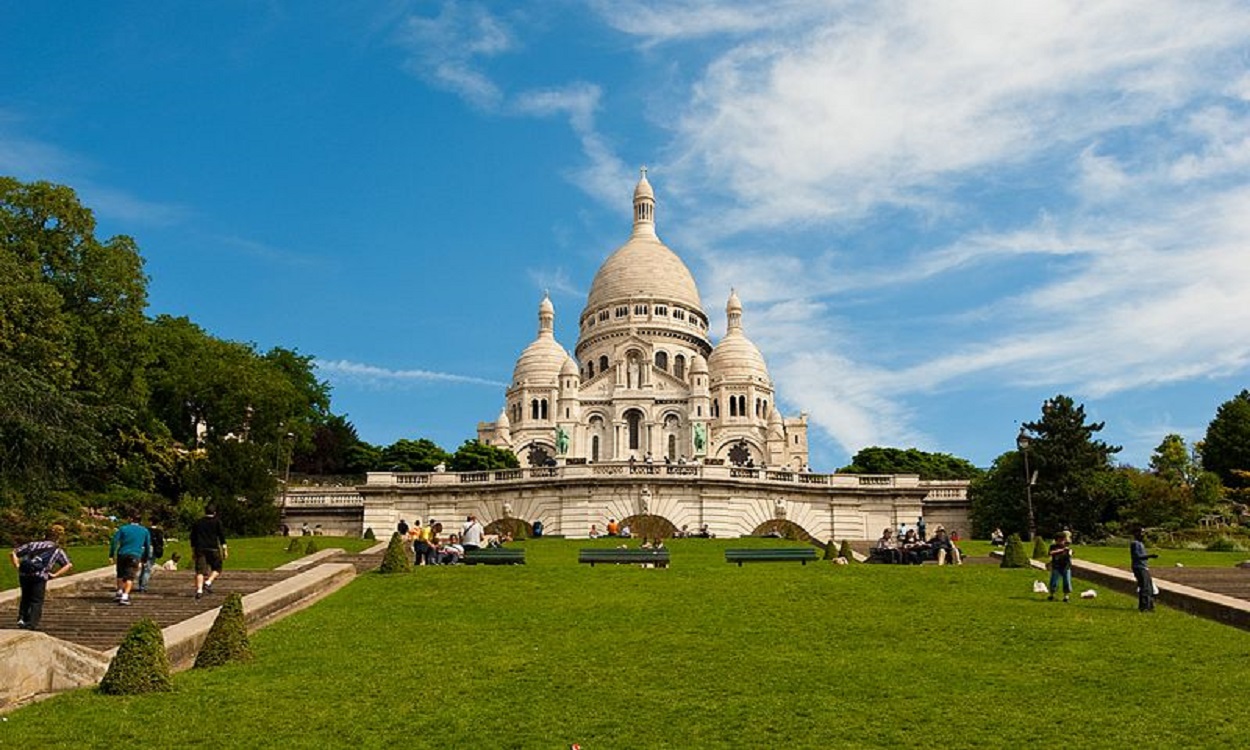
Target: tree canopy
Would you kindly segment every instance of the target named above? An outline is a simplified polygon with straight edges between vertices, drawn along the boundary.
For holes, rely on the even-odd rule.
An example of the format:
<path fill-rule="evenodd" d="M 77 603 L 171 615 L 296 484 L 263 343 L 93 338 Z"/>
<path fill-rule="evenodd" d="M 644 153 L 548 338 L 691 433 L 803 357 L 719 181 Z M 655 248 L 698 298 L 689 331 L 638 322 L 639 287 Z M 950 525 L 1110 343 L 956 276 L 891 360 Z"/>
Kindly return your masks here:
<path fill-rule="evenodd" d="M 1203 469 L 1216 473 L 1225 486 L 1236 490 L 1250 487 L 1247 475 L 1237 473 L 1250 471 L 1250 390 L 1242 390 L 1239 394 L 1222 404 L 1209 424 L 1200 449 Z"/>
<path fill-rule="evenodd" d="M 981 475 L 982 471 L 965 459 L 942 453 L 931 453 L 912 448 L 904 449 L 874 446 L 861 449 L 852 459 L 852 463 L 838 470 L 839 473 L 869 474 L 917 474 L 924 480 L 948 480 L 971 479 Z"/>

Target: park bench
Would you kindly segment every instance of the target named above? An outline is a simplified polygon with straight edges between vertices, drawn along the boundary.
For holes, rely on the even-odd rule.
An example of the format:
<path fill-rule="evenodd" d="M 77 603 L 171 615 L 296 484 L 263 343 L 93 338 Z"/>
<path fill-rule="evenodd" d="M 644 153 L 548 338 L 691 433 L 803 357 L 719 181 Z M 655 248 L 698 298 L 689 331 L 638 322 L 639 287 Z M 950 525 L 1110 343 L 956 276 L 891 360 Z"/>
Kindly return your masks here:
<path fill-rule="evenodd" d="M 670 560 L 669 550 L 665 549 L 656 550 L 636 548 L 628 549 L 591 548 L 580 550 L 578 561 L 593 566 L 598 563 L 617 564 L 647 564 L 664 568 L 668 567 Z"/>
<path fill-rule="evenodd" d="M 798 561 L 805 565 L 809 561 L 814 561 L 818 559 L 817 550 L 812 547 L 785 547 L 783 548 L 732 549 L 725 550 L 726 562 L 737 563 L 739 567 L 745 562 L 775 562 Z"/>
<path fill-rule="evenodd" d="M 504 565 L 525 564 L 525 549 L 498 547 L 486 547 L 475 550 L 466 551 L 462 558 L 462 563 L 469 565 L 479 564 L 490 565 Z"/>

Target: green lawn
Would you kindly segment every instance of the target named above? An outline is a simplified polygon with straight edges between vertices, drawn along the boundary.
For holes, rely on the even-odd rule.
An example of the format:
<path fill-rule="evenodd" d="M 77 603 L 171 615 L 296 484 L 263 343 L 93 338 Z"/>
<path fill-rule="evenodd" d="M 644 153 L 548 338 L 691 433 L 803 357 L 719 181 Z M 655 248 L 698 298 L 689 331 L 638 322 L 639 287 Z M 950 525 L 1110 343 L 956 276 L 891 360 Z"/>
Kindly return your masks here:
<path fill-rule="evenodd" d="M 1250 634 L 1169 610 L 1139 615 L 1132 599 L 1106 591 L 1093 601 L 1049 604 L 1029 591 L 1039 572 L 982 565 L 955 567 L 764 563 L 739 567 L 722 562 L 725 547 L 770 544 L 754 540 L 672 541 L 672 569 L 577 565 L 575 552 L 587 542 L 544 540 L 526 543 L 527 566 L 428 568 L 400 576 L 365 575 L 324 601 L 254 634 L 255 663 L 177 675 L 173 694 L 118 699 L 81 691 L 23 708 L 0 725 L 0 746 L 301 748 L 348 747 L 614 748 L 901 747 L 1241 747 L 1250 746 L 1243 697 L 1250 689 Z"/>
<path fill-rule="evenodd" d="M 226 562 L 228 566 L 237 569 L 271 569 L 295 559 L 295 555 L 284 552 L 290 539 L 274 536 L 267 537 L 230 539 L 228 543 L 229 557 Z M 67 550 L 76 572 L 92 570 L 108 565 L 108 544 L 103 545 L 75 546 Z M 361 550 L 373 545 L 374 541 L 343 537 L 324 537 L 316 537 L 317 544 L 323 549 L 334 547 L 353 552 Z M 14 588 L 18 585 L 16 571 L 11 564 L 7 549 L 4 553 L 5 562 L 0 567 L 0 590 Z M 191 559 L 188 543 L 184 540 L 166 544 L 164 560 L 177 551 L 183 559 L 182 567 L 189 567 Z"/>

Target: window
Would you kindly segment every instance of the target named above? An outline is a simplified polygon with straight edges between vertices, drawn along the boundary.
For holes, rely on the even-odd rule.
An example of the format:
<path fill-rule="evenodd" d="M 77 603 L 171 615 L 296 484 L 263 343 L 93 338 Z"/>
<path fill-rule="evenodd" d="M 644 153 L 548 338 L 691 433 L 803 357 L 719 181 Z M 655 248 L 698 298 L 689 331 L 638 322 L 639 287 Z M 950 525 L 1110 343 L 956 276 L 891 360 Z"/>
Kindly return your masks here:
<path fill-rule="evenodd" d="M 736 397 L 731 395 L 729 398 L 730 416 L 733 417 L 738 416 L 737 404 L 738 404 Z"/>
<path fill-rule="evenodd" d="M 668 439 L 668 452 L 667 454 L 670 460 L 675 460 L 677 457 L 677 439 L 676 435 L 669 434 Z"/>
<path fill-rule="evenodd" d="M 593 360 L 586 362 L 586 370 L 588 379 L 593 377 L 595 372 L 595 365 Z"/>
<path fill-rule="evenodd" d="M 761 400 L 757 398 L 755 401 L 755 411 L 756 417 L 762 417 L 762 404 Z"/>
<path fill-rule="evenodd" d="M 599 368 L 601 372 L 606 372 L 609 368 L 609 361 L 607 356 L 600 356 L 599 363 Z"/>
<path fill-rule="evenodd" d="M 696 416 L 702 417 L 702 410 L 701 405 L 696 407 Z"/>
<path fill-rule="evenodd" d="M 637 411 L 629 411 L 626 416 L 628 427 L 628 437 L 629 449 L 634 450 L 639 449 L 640 443 L 640 439 L 641 413 Z"/>
<path fill-rule="evenodd" d="M 537 399 L 533 399 L 531 403 L 531 418 L 537 420 L 539 417 L 539 403 Z"/>
<path fill-rule="evenodd" d="M 685 369 L 686 361 L 684 355 L 679 354 L 674 357 L 674 375 L 678 378 L 684 380 L 685 378 Z"/>
<path fill-rule="evenodd" d="M 655 316 L 667 316 L 667 307 L 663 305 L 656 305 L 654 309 Z"/>
<path fill-rule="evenodd" d="M 738 397 L 739 402 L 738 409 L 739 416 L 747 416 L 746 403 L 746 397 L 743 395 Z"/>
<path fill-rule="evenodd" d="M 602 322 L 609 320 L 610 314 L 608 310 L 603 310 L 598 313 L 598 320 Z"/>
<path fill-rule="evenodd" d="M 628 306 L 618 306 L 615 310 L 614 317 L 618 318 L 627 317 L 629 309 Z"/>
<path fill-rule="evenodd" d="M 643 316 L 647 315 L 647 311 L 648 309 L 646 305 L 634 305 L 634 315 L 639 316 Z"/>
<path fill-rule="evenodd" d="M 655 352 L 655 365 L 658 369 L 666 371 L 668 370 L 668 356 L 666 352 L 660 351 Z"/>
<path fill-rule="evenodd" d="M 686 315 L 684 310 L 678 309 L 673 310 L 673 318 L 679 320 L 685 320 Z"/>
<path fill-rule="evenodd" d="M 548 402 L 545 398 L 540 401 L 540 407 L 541 419 L 546 420 L 548 417 Z"/>
<path fill-rule="evenodd" d="M 591 440 L 591 460 L 595 462 L 599 461 L 600 447 L 600 438 L 598 435 L 594 435 Z"/>
<path fill-rule="evenodd" d="M 719 418 L 720 414 L 719 407 L 719 399 L 713 399 L 710 406 L 711 412 L 711 416 L 714 418 Z"/>

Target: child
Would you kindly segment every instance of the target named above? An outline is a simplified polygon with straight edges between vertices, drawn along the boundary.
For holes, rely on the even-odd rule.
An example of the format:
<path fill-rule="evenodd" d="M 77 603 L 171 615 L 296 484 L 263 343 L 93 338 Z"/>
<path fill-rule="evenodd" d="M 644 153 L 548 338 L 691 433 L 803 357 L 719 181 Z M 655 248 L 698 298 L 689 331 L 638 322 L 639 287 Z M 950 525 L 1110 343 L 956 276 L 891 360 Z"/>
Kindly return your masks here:
<path fill-rule="evenodd" d="M 1057 587 L 1062 579 L 1064 593 L 1063 602 L 1069 602 L 1072 588 L 1071 577 L 1071 549 L 1065 533 L 1061 531 L 1055 535 L 1054 541 L 1049 547 L 1050 566 L 1051 570 L 1050 583 L 1050 593 L 1048 600 L 1053 601 Z"/>
<path fill-rule="evenodd" d="M 174 552 L 167 561 L 160 566 L 161 570 L 172 571 L 177 571 L 181 557 L 178 552 Z"/>

